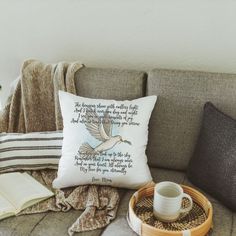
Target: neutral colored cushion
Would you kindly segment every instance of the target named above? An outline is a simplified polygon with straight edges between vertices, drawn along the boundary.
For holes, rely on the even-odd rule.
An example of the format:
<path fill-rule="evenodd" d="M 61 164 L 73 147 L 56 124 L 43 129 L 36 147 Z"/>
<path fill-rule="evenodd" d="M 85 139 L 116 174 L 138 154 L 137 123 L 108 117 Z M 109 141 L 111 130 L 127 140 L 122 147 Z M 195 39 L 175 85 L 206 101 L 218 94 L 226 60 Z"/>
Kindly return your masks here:
<path fill-rule="evenodd" d="M 230 235 L 236 235 L 236 213 L 234 213 L 233 216 L 232 231 L 232 234 Z"/>
<path fill-rule="evenodd" d="M 231 116 L 236 117 L 236 75 L 198 72 L 169 70 L 160 70 L 156 69 L 151 72 L 148 77 L 147 90 L 147 95 L 158 94 L 158 99 L 150 121 L 149 143 L 148 144 L 147 153 L 150 165 L 154 167 L 159 167 L 182 170 L 186 170 L 190 159 L 193 153 L 194 149 L 200 129 L 202 114 L 202 106 L 208 101 L 213 102 L 218 108 Z"/>
<path fill-rule="evenodd" d="M 111 69 L 91 68 L 84 67 L 77 72 L 75 76 L 76 84 L 77 94 L 84 97 L 96 98 L 101 99 L 130 100 L 141 97 L 145 96 L 147 74 L 145 72 L 132 70 Z"/>
<path fill-rule="evenodd" d="M 32 236 L 68 236 L 68 229 L 71 225 L 81 215 L 82 211 L 71 210 L 68 212 L 50 212 L 28 215 L 24 215 L 15 217 L 11 217 L 0 221 L 0 236 L 27 236 L 25 235 Z M 99 236 L 104 229 L 99 229 L 80 233 L 75 233 L 74 236 L 78 235 L 89 236 Z"/>
<path fill-rule="evenodd" d="M 236 223 L 234 219 L 233 220 L 233 215 L 234 213 L 228 209 L 228 208 L 223 205 L 219 203 L 212 202 L 213 210 L 213 229 L 209 235 L 210 236 L 220 236 L 218 235 L 227 236 L 233 236 L 232 231 L 234 228 L 233 224 Z"/>
<path fill-rule="evenodd" d="M 188 177 L 194 184 L 218 199 L 231 209 L 236 211 L 236 120 L 235 120 L 218 110 L 212 103 L 209 102 L 204 105 L 204 112 L 201 130 L 193 156 L 190 161 L 188 169 Z"/>
<path fill-rule="evenodd" d="M 59 96 L 64 126 L 63 133 L 63 141 L 62 156 L 59 163 L 58 174 L 53 183 L 54 188 L 61 188 L 79 185 L 89 184 L 108 185 L 116 187 L 122 187 L 135 189 L 139 188 L 152 181 L 152 179 L 147 162 L 147 158 L 145 153 L 148 135 L 148 125 L 151 114 L 156 101 L 157 96 L 150 96 L 128 101 L 128 100 L 123 101 L 85 98 L 68 93 L 60 91 Z"/>
<path fill-rule="evenodd" d="M 59 161 L 61 154 L 63 135 L 62 131 L 52 131 L 48 132 L 34 132 L 25 134 L 21 133 L 0 133 L 0 173 L 13 171 L 24 170 L 30 170 L 43 169 L 48 168 L 57 169 Z"/>
<path fill-rule="evenodd" d="M 234 231 L 236 232 L 236 220 L 235 213 L 222 204 L 216 199 L 196 186 L 190 182 L 190 180 L 186 177 L 183 183 L 185 185 L 191 186 L 192 187 L 196 189 L 202 193 L 209 199 L 212 204 L 213 208 L 213 229 L 210 233 L 209 236 L 216 236 L 220 235 L 225 236 L 232 236 L 236 235 L 231 233 Z"/>
<path fill-rule="evenodd" d="M 126 219 L 126 216 L 117 216 L 115 220 L 109 225 L 105 228 L 102 234 L 102 236 L 133 236 L 137 236 L 137 235 L 129 226 Z"/>

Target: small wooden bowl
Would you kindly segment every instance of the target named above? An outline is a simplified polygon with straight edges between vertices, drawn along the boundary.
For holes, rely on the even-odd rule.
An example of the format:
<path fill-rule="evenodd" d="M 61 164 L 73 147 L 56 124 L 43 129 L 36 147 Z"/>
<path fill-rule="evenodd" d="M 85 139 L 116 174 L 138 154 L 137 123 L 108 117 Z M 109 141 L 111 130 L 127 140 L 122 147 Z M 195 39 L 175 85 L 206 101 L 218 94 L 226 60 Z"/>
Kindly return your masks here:
<path fill-rule="evenodd" d="M 143 236 L 203 236 L 207 234 L 212 226 L 212 222 L 213 212 L 212 204 L 210 202 L 205 196 L 195 189 L 187 186 L 181 185 L 185 193 L 189 194 L 192 198 L 194 202 L 198 204 L 204 211 L 206 215 L 206 220 L 201 224 L 197 226 L 190 229 L 177 231 L 164 230 L 153 226 L 143 222 L 136 214 L 134 210 L 137 203 L 143 198 L 152 197 L 154 193 L 154 186 L 148 187 L 144 187 L 139 190 L 133 194 L 129 202 L 129 208 L 127 218 L 127 220 L 130 226 L 138 235 Z"/>

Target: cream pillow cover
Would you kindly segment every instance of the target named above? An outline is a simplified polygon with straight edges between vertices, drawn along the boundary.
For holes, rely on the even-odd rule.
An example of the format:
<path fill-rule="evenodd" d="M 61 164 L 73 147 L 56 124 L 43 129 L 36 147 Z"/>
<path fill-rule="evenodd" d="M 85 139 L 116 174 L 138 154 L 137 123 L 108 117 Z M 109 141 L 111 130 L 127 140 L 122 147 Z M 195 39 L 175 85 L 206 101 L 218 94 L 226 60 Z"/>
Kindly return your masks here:
<path fill-rule="evenodd" d="M 64 126 L 63 133 L 63 137 L 62 156 L 59 162 L 58 173 L 57 177 L 53 183 L 54 188 L 62 188 L 72 186 L 89 184 L 110 185 L 116 187 L 122 187 L 136 189 L 152 181 L 152 179 L 148 165 L 145 151 L 148 139 L 148 125 L 151 114 L 157 98 L 156 96 L 150 96 L 137 99 L 130 101 L 118 101 L 112 100 L 94 99 L 77 96 L 66 92 L 59 91 L 59 97 Z"/>

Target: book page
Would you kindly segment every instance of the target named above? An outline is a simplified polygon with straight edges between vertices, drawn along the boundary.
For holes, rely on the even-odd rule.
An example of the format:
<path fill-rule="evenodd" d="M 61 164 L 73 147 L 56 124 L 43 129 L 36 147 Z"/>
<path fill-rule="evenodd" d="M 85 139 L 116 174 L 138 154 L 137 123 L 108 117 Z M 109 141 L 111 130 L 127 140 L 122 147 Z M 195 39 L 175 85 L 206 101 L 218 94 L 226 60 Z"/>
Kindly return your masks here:
<path fill-rule="evenodd" d="M 0 219 L 2 219 L 12 215 L 15 215 L 15 211 L 16 209 L 12 206 L 10 202 L 7 201 L 4 197 L 0 195 Z"/>
<path fill-rule="evenodd" d="M 37 202 L 30 200 L 45 198 L 45 199 L 49 197 L 54 195 L 54 194 L 28 174 L 24 173 L 14 172 L 16 173 L 12 173 L 4 174 L 0 175 L 0 194 L 3 196 L 16 208 L 17 212 L 22 209 L 23 205 L 26 207 L 30 204 L 25 204 L 29 201 L 31 201 L 31 205 Z"/>

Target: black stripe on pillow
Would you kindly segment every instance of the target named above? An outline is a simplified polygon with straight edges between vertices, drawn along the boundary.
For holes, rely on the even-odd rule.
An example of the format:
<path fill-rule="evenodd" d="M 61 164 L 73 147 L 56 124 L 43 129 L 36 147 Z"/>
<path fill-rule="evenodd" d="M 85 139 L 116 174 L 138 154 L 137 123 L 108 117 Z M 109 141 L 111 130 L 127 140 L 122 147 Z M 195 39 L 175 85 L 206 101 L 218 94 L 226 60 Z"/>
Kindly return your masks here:
<path fill-rule="evenodd" d="M 24 146 L 22 147 L 14 147 L 4 148 L 0 149 L 0 153 L 5 152 L 16 151 L 20 150 L 18 151 L 31 150 L 48 150 L 55 149 L 53 150 L 59 149 L 59 150 L 63 147 L 59 146 Z"/>
<path fill-rule="evenodd" d="M 12 160 L 17 160 L 15 159 L 21 160 L 25 160 L 40 159 L 59 159 L 60 157 L 60 155 L 44 155 L 42 156 L 17 156 L 2 158 L 0 158 L 0 162 L 2 162 Z"/>
<path fill-rule="evenodd" d="M 6 139 L 2 141 L 0 141 L 0 144 L 8 142 L 21 141 L 46 141 L 59 140 L 63 140 L 63 137 L 54 137 L 56 138 L 51 137 L 49 138 L 26 138 L 22 139 L 24 138 L 20 139 Z"/>

